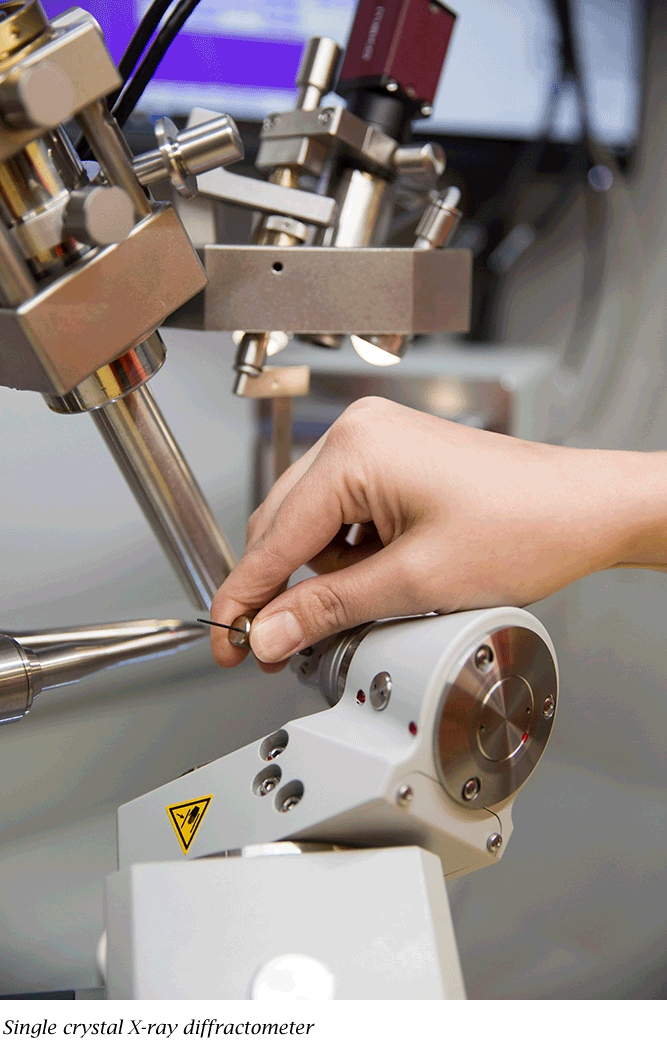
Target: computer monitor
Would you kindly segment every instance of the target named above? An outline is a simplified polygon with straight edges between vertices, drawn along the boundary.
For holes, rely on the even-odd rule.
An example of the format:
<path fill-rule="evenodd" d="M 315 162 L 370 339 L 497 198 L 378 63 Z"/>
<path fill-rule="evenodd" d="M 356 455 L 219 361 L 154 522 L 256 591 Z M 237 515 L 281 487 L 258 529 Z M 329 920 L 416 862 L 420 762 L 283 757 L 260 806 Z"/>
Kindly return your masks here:
<path fill-rule="evenodd" d="M 294 99 L 294 80 L 304 42 L 311 36 L 330 36 L 345 45 L 357 0 L 234 0 L 201 0 L 168 52 L 141 100 L 140 109 L 151 114 L 185 114 L 194 104 L 228 112 L 237 119 L 260 119 L 270 112 L 290 109 Z M 451 0 L 459 15 L 429 128 L 442 134 L 529 139 L 545 131 L 557 67 L 558 28 L 550 0 Z M 590 130 L 613 147 L 630 148 L 636 139 L 639 109 L 640 0 L 577 0 L 575 28 L 583 57 Z M 114 59 L 118 62 L 150 0 L 82 0 L 81 4 L 99 20 Z M 552 138 L 568 141 L 578 138 L 580 121 L 575 91 L 562 88 L 550 123 Z M 47 13 L 53 17 L 72 6 L 68 0 L 42 0 Z"/>

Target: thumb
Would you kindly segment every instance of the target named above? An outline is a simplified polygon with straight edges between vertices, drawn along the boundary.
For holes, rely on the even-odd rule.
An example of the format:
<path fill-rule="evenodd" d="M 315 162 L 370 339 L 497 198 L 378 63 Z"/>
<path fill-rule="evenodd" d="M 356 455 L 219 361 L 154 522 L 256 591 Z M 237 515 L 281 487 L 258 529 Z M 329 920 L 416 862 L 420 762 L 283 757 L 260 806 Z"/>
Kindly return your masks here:
<path fill-rule="evenodd" d="M 250 633 L 250 645 L 257 659 L 266 663 L 279 662 L 334 633 L 376 619 L 421 613 L 433 609 L 425 597 L 417 575 L 411 571 L 410 553 L 415 554 L 415 539 L 404 536 L 377 553 L 347 568 L 300 582 L 267 604 L 253 620 Z"/>

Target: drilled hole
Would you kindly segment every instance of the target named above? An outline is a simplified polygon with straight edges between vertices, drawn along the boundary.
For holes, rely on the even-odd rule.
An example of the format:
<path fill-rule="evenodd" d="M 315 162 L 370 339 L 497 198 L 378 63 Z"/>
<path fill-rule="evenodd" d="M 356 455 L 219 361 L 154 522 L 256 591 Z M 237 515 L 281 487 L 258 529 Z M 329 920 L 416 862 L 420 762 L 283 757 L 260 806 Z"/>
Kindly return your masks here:
<path fill-rule="evenodd" d="M 273 272 L 277 274 L 283 271 L 284 266 L 282 262 L 277 261 L 273 263 L 272 268 Z"/>
<path fill-rule="evenodd" d="M 289 738 L 288 734 L 284 729 L 280 729 L 266 738 L 260 745 L 259 750 L 260 757 L 264 760 L 271 761 L 280 755 L 285 749 L 288 743 Z"/>
<path fill-rule="evenodd" d="M 302 798 L 304 793 L 304 788 L 301 781 L 295 780 L 287 784 L 279 793 L 276 797 L 275 802 L 276 809 L 280 812 L 289 812 L 298 805 Z"/>
<path fill-rule="evenodd" d="M 268 794 L 276 788 L 280 782 L 282 774 L 280 768 L 276 765 L 271 765 L 258 773 L 253 782 L 252 788 L 254 794 L 262 797 Z"/>

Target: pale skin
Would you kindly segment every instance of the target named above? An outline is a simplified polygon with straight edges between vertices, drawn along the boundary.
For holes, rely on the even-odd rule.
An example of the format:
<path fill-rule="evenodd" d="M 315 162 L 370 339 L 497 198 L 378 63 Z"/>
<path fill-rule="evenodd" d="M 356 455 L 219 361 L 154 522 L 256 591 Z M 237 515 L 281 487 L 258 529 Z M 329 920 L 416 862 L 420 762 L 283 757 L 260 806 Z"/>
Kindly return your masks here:
<path fill-rule="evenodd" d="M 448 422 L 375 397 L 354 402 L 314 447 L 281 477 L 248 523 L 246 551 L 215 597 L 210 618 L 228 624 L 239 614 L 255 613 L 249 641 L 260 666 L 269 672 L 280 669 L 289 656 L 338 631 L 380 618 L 504 605 L 527 606 L 596 571 L 623 566 L 667 569 L 667 501 L 664 484 L 667 454 L 567 448 L 529 442 Z M 249 654 L 229 644 L 226 629 L 211 629 L 213 657 L 224 668 L 236 666 Z M 285 589 L 289 576 L 308 564 L 318 576 Z M 354 545 L 345 540 L 353 524 L 364 524 Z"/>

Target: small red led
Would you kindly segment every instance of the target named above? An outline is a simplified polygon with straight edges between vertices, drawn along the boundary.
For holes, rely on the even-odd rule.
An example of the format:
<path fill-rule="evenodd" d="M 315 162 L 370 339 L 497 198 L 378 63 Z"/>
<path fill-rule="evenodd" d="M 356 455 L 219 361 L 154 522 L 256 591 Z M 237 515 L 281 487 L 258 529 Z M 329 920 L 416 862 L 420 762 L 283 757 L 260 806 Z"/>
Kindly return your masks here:
<path fill-rule="evenodd" d="M 356 699 L 358 704 L 364 704 L 366 700 L 366 696 L 364 690 L 360 690 L 357 692 Z"/>
<path fill-rule="evenodd" d="M 418 730 L 417 725 L 413 720 L 409 725 L 409 731 L 412 736 L 416 735 Z"/>

